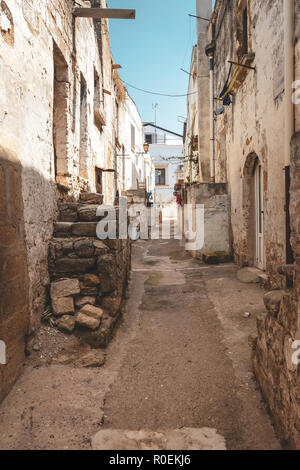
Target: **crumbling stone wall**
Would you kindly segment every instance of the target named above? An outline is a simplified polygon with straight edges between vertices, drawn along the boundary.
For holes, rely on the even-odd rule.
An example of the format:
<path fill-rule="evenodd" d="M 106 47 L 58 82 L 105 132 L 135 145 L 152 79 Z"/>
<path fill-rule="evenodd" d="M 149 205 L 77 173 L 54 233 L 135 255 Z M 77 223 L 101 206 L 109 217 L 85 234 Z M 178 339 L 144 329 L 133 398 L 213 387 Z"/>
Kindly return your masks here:
<path fill-rule="evenodd" d="M 53 223 L 57 215 L 57 199 L 77 198 L 81 190 L 95 190 L 95 166 L 102 168 L 113 168 L 115 155 L 114 142 L 114 117 L 113 110 L 116 98 L 112 78 L 112 63 L 107 20 L 102 20 L 95 33 L 93 19 L 73 18 L 72 11 L 74 4 L 72 0 L 23 1 L 15 0 L 0 1 L 0 62 L 2 87 L 0 97 L 0 139 L 3 146 L 16 154 L 21 162 L 22 170 L 22 197 L 24 205 L 24 222 L 28 264 L 30 313 L 31 317 L 30 328 L 33 333 L 39 323 L 46 299 L 45 288 L 49 281 L 47 261 L 49 241 L 53 231 Z M 86 83 L 87 106 L 86 165 L 84 177 L 80 174 L 80 157 L 81 125 L 80 104 L 81 74 Z M 101 130 L 94 123 L 95 70 L 99 77 L 100 108 L 104 115 L 106 125 Z M 114 173 L 103 173 L 104 199 L 106 203 L 114 203 Z M 79 5 L 88 6 L 81 0 L 77 0 Z M 112 95 L 101 93 L 104 88 Z M 102 0 L 101 6 L 106 6 L 106 2 Z M 60 127 L 55 127 L 56 122 L 60 123 Z"/>
<path fill-rule="evenodd" d="M 258 319 L 258 338 L 253 354 L 253 361 L 255 372 L 265 398 L 270 408 L 275 425 L 281 439 L 291 447 L 300 450 L 300 363 L 300 340 L 300 133 L 296 133 L 292 141 L 291 184 L 291 197 L 290 208 L 292 232 L 292 246 L 295 258 L 295 263 L 292 271 L 293 279 L 293 287 L 287 290 L 269 292 L 264 296 L 267 313 Z M 291 269 L 286 266 L 287 273 Z"/>
<path fill-rule="evenodd" d="M 23 239 L 27 258 L 21 294 L 28 278 L 28 306 L 26 294 L 23 298 L 23 307 L 28 307 L 30 318 L 27 325 L 24 318 L 22 336 L 29 335 L 30 344 L 47 302 L 47 288 L 49 284 L 48 259 L 48 246 L 53 234 L 53 224 L 57 217 L 57 201 L 76 201 L 82 191 L 96 191 L 96 168 L 113 170 L 116 163 L 116 144 L 115 140 L 116 122 L 116 102 L 121 98 L 115 83 L 112 67 L 113 62 L 110 46 L 108 20 L 95 21 L 85 18 L 74 18 L 72 13 L 74 5 L 74 0 L 0 0 L 0 64 L 1 76 L 0 111 L 0 142 L 8 154 L 15 154 L 19 164 L 20 198 L 23 205 Z M 114 204 L 116 174 L 111 171 L 104 172 L 102 181 L 104 202 Z M 18 353 L 14 356 L 19 368 L 21 361 L 21 331 L 17 330 L 13 344 L 18 346 Z M 14 311 L 14 301 L 17 296 L 11 295 L 6 306 L 7 312 Z M 103 119 L 102 124 L 96 123 L 95 112 L 96 106 Z M 89 2 L 76 0 L 77 6 L 89 7 Z M 4 172 L 5 185 L 9 184 L 9 170 Z M 3 315 L 0 319 L 0 329 L 6 325 Z M 15 367 L 10 355 L 11 366 L 6 366 L 8 371 Z M 83 107 L 82 92 L 85 87 L 85 102 Z M 106 0 L 101 0 L 100 6 L 106 7 Z"/>
<path fill-rule="evenodd" d="M 27 265 L 27 256 L 25 244 L 24 215 L 22 196 L 22 168 L 16 156 L 0 146 L 0 340 L 4 342 L 6 347 L 6 365 L 0 363 L 0 401 L 6 394 L 16 379 L 24 361 L 26 334 L 27 336 L 29 325 L 28 282 Z"/>
<path fill-rule="evenodd" d="M 107 346 L 115 324 L 121 312 L 121 307 L 127 283 L 131 260 L 131 243 L 129 239 L 123 240 L 118 239 L 101 241 L 97 237 L 96 231 L 97 225 L 101 218 L 96 215 L 98 206 L 102 201 L 102 197 L 96 194 L 82 193 L 79 201 L 72 203 L 63 203 L 59 205 L 60 214 L 59 221 L 55 223 L 54 237 L 51 241 L 49 249 L 49 269 L 52 283 L 50 293 L 51 309 L 58 328 L 68 333 L 74 333 L 79 336 L 93 347 L 98 348 Z"/>

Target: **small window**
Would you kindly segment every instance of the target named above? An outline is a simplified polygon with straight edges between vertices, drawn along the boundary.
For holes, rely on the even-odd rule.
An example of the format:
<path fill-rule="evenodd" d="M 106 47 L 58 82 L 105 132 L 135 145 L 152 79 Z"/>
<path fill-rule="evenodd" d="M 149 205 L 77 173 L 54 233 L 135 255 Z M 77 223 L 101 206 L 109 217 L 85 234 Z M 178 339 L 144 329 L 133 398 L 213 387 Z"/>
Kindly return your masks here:
<path fill-rule="evenodd" d="M 96 69 L 94 67 L 94 108 L 100 108 L 100 80 L 99 75 Z"/>
<path fill-rule="evenodd" d="M 158 185 L 165 185 L 166 183 L 166 170 L 164 169 L 156 169 L 155 172 L 155 184 Z"/>
<path fill-rule="evenodd" d="M 135 151 L 135 128 L 132 124 L 131 126 L 131 147 L 132 151 Z"/>
<path fill-rule="evenodd" d="M 242 50 L 242 54 L 244 55 L 248 54 L 248 9 L 246 6 L 243 11 L 243 35 Z"/>
<path fill-rule="evenodd" d="M 102 176 L 102 171 L 101 169 L 96 167 L 95 169 L 96 183 L 96 192 L 100 194 L 102 194 L 103 189 Z"/>
<path fill-rule="evenodd" d="M 151 144 L 153 143 L 153 134 L 149 133 L 151 134 L 145 134 L 145 139 L 146 143 Z"/>

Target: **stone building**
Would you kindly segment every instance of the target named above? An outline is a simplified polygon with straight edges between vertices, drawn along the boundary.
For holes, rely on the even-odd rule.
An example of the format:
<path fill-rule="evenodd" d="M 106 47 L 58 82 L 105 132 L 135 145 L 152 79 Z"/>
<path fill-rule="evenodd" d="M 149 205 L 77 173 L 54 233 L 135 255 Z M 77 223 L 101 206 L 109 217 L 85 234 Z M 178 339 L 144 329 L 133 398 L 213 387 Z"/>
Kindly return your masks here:
<path fill-rule="evenodd" d="M 73 7 L 107 6 L 105 0 L 90 2 L 67 0 L 0 0 L 0 70 L 2 86 L 0 96 L 0 267 L 0 338 L 7 344 L 7 366 L 0 366 L 0 398 L 7 392 L 14 381 L 23 362 L 26 343 L 40 324 L 41 314 L 45 308 L 49 283 L 48 262 L 48 246 L 53 234 L 53 224 L 58 216 L 58 203 L 76 201 L 83 192 L 102 194 L 104 203 L 113 205 L 117 195 L 137 186 L 137 179 L 144 177 L 136 163 L 136 159 L 144 160 L 142 121 L 118 74 L 118 66 L 114 62 L 110 48 L 108 19 L 76 18 L 73 14 Z M 121 160 L 130 154 L 130 160 Z"/>
<path fill-rule="evenodd" d="M 213 13 L 209 12 L 211 1 L 197 1 L 198 29 L 198 43 L 194 50 L 191 68 L 190 91 L 198 90 L 197 100 L 189 96 L 188 105 L 186 156 L 190 154 L 187 148 L 192 135 L 198 138 L 193 140 L 194 154 L 198 156 L 198 169 L 186 162 L 185 170 L 187 181 L 199 187 L 197 191 L 202 195 L 201 186 L 206 185 L 211 193 L 216 194 L 221 184 L 226 184 L 228 195 L 228 215 L 230 223 L 228 227 L 232 254 L 238 265 L 256 267 L 262 271 L 265 284 L 273 292 L 266 296 L 267 316 L 258 322 L 259 336 L 254 356 L 255 371 L 276 423 L 281 437 L 295 447 L 300 448 L 299 433 L 300 402 L 299 397 L 299 369 L 292 362 L 293 346 L 299 335 L 299 278 L 298 274 L 299 242 L 299 174 L 298 170 L 299 138 L 297 133 L 300 129 L 299 107 L 296 103 L 297 84 L 300 77 L 299 52 L 300 0 L 216 0 Z M 200 198 L 197 202 L 207 203 Z"/>
<path fill-rule="evenodd" d="M 156 204 L 163 208 L 163 215 L 172 214 L 176 208 L 174 193 L 174 186 L 177 182 L 177 177 L 178 165 L 183 162 L 183 152 L 182 135 L 160 127 L 153 123 L 144 123 L 144 139 L 149 145 L 149 154 L 154 162 L 155 172 L 155 177 L 154 188 L 152 189 L 153 199 Z"/>

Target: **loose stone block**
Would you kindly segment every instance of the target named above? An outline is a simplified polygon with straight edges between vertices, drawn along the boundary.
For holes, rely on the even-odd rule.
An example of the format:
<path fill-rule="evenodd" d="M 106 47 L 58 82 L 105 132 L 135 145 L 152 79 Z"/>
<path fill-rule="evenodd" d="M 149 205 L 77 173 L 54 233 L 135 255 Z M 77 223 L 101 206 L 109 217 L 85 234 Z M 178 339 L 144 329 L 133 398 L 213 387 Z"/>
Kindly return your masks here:
<path fill-rule="evenodd" d="M 57 322 L 57 328 L 61 331 L 69 333 L 71 333 L 74 331 L 75 327 L 75 320 L 74 316 L 67 315 L 63 315 Z"/>
<path fill-rule="evenodd" d="M 92 240 L 88 238 L 83 238 L 85 239 L 78 240 L 74 242 L 74 249 L 77 256 L 81 258 L 91 258 L 94 254 L 95 248 L 94 250 L 93 242 Z"/>
<path fill-rule="evenodd" d="M 76 318 L 76 324 L 77 324 L 82 327 L 92 330 L 96 330 L 99 327 L 100 323 L 100 319 L 97 319 L 83 313 L 79 313 Z"/>
<path fill-rule="evenodd" d="M 107 296 L 109 297 L 104 297 L 102 301 L 102 305 L 104 309 L 108 310 L 111 315 L 114 316 L 119 312 L 121 304 L 122 298 L 121 296 Z"/>
<path fill-rule="evenodd" d="M 81 309 L 79 313 L 84 314 L 91 317 L 96 319 L 99 320 L 101 319 L 103 315 L 103 311 L 101 308 L 91 305 L 87 304 Z"/>
<path fill-rule="evenodd" d="M 60 237 L 66 237 L 70 236 L 72 232 L 72 228 L 73 224 L 72 222 L 58 222 L 54 223 L 54 235 Z"/>
<path fill-rule="evenodd" d="M 85 342 L 94 348 L 105 348 L 108 346 L 115 324 L 118 317 L 112 317 L 105 312 L 102 318 L 100 327 L 95 331 L 84 331 L 79 332 L 79 337 Z"/>
<path fill-rule="evenodd" d="M 98 293 L 98 288 L 96 287 L 87 287 L 81 282 L 80 281 L 80 285 L 81 295 L 84 296 L 88 296 L 97 297 Z"/>
<path fill-rule="evenodd" d="M 80 289 L 79 280 L 77 279 L 64 279 L 52 283 L 51 285 L 51 289 L 50 293 L 52 299 L 56 298 L 74 296 L 80 294 Z"/>
<path fill-rule="evenodd" d="M 79 208 L 78 211 L 79 218 L 81 221 L 85 221 L 90 222 L 95 221 L 98 219 L 96 215 L 98 207 L 97 205 L 87 205 Z"/>
<path fill-rule="evenodd" d="M 69 222 L 76 222 L 78 218 L 77 210 L 78 204 L 76 203 L 65 203 L 59 205 L 60 219 L 60 221 Z"/>
<path fill-rule="evenodd" d="M 74 301 L 73 297 L 61 297 L 59 298 L 53 298 L 52 301 L 52 307 L 53 313 L 57 316 L 63 315 L 69 313 L 74 313 Z"/>
<path fill-rule="evenodd" d="M 94 305 L 95 305 L 96 301 L 96 297 L 94 296 L 82 296 L 84 297 L 79 297 L 75 299 L 75 306 L 79 308 L 80 308 L 87 304 Z"/>
<path fill-rule="evenodd" d="M 76 236 L 92 237 L 96 238 L 96 232 L 97 222 L 80 222 L 72 225 L 72 234 Z"/>
<path fill-rule="evenodd" d="M 105 254 L 109 252 L 109 249 L 103 241 L 99 240 L 94 240 L 93 243 L 94 246 L 96 251 L 94 252 L 98 255 Z"/>
<path fill-rule="evenodd" d="M 95 193 L 81 193 L 80 195 L 80 199 L 83 203 L 90 204 L 96 204 L 101 205 L 103 202 L 103 195 Z"/>
<path fill-rule="evenodd" d="M 100 284 L 100 280 L 98 276 L 94 274 L 85 274 L 82 282 L 84 286 L 89 287 L 95 287 L 99 285 Z"/>

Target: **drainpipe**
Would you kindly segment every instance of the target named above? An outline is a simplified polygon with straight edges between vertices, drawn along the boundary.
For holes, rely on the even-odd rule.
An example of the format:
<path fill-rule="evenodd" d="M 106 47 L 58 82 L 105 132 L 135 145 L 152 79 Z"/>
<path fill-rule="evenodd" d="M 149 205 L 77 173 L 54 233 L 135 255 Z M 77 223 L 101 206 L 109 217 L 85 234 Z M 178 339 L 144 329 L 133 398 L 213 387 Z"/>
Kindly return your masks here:
<path fill-rule="evenodd" d="M 291 139 L 294 133 L 294 112 L 292 98 L 292 84 L 294 80 L 294 0 L 284 0 L 284 50 L 285 72 L 285 166 L 290 166 L 290 147 Z"/>
<path fill-rule="evenodd" d="M 286 264 L 293 264 L 294 258 L 290 239 L 291 235 L 290 218 L 290 170 L 291 148 L 290 149 L 291 140 L 295 130 L 294 125 L 294 108 L 292 100 L 292 84 L 294 80 L 294 0 L 284 0 L 283 6 L 284 8 L 284 57 L 285 79 L 285 106 L 284 117 L 285 123 L 284 146 L 285 174 L 285 190 L 286 198 L 285 202 L 286 222 Z"/>
<path fill-rule="evenodd" d="M 210 56 L 209 60 L 210 64 L 210 179 L 211 183 L 215 183 L 215 147 L 214 142 L 215 138 L 214 117 L 214 56 Z"/>
<path fill-rule="evenodd" d="M 210 182 L 213 183 L 215 182 L 215 135 L 214 112 L 214 56 L 216 48 L 215 31 L 215 26 L 213 22 L 212 27 L 212 39 L 211 43 L 206 46 L 205 51 L 206 55 L 209 57 L 210 71 Z"/>

